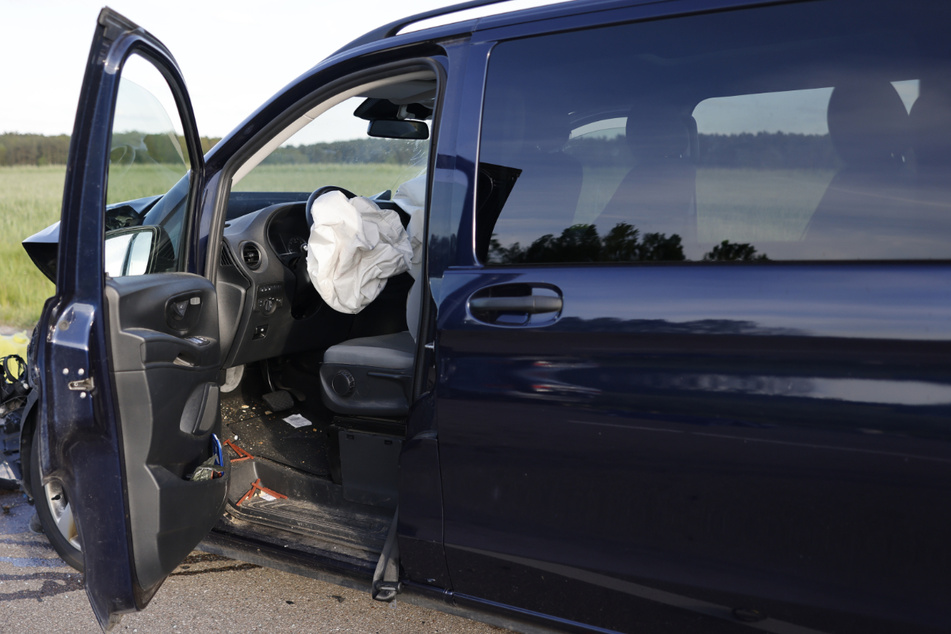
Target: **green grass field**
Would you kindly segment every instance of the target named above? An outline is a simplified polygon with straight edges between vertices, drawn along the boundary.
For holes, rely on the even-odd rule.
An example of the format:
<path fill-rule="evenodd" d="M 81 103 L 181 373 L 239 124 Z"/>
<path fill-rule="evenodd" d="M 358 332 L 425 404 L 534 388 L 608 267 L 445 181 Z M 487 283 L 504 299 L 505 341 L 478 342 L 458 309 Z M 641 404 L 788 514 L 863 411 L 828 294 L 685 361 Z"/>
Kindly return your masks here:
<path fill-rule="evenodd" d="M 834 175 L 834 170 L 757 170 L 735 169 L 700 169 L 697 173 L 696 189 L 697 205 L 697 235 L 700 242 L 717 243 L 725 239 L 738 243 L 786 242 L 799 240 Z"/>
<path fill-rule="evenodd" d="M 831 171 L 781 170 L 738 170 L 702 169 L 697 172 L 698 236 L 701 241 L 715 243 L 727 238 L 736 242 L 793 241 L 798 239 L 833 175 Z M 53 285 L 35 268 L 20 244 L 22 240 L 59 219 L 65 171 L 63 166 L 46 167 L 0 167 L 0 325 L 28 328 L 36 321 L 45 299 L 53 293 Z M 250 173 L 235 189 L 249 191 L 310 191 L 323 184 L 339 185 L 365 196 L 394 187 L 419 173 L 420 167 L 384 164 L 369 166 L 326 164 L 261 165 Z M 154 166 L 135 166 L 113 176 L 108 197 L 111 203 L 164 192 L 178 177 L 174 174 L 156 173 Z M 599 213 L 624 175 L 625 170 L 615 170 L 596 179 L 589 179 L 579 207 L 580 222 Z"/>
<path fill-rule="evenodd" d="M 54 286 L 32 263 L 21 244 L 22 240 L 60 219 L 66 166 L 47 166 L 43 167 L 0 167 L 0 325 L 21 328 L 31 328 L 38 318 L 44 302 L 54 291 Z M 135 166 L 122 175 L 114 175 L 108 198 L 111 203 L 164 192 L 179 177 L 159 168 L 162 173 L 157 175 L 155 166 Z M 161 182 L 164 189 L 155 192 L 156 182 Z"/>
<path fill-rule="evenodd" d="M 811 170 L 797 169 L 765 170 L 701 168 L 696 174 L 697 237 L 700 242 L 716 244 L 725 239 L 735 242 L 748 243 L 783 241 L 795 241 L 799 239 L 833 176 L 834 170 Z M 594 222 L 615 193 L 628 171 L 626 167 L 611 166 L 586 169 L 579 204 L 574 219 L 576 223 Z"/>
<path fill-rule="evenodd" d="M 46 298 L 52 294 L 54 287 L 35 267 L 20 244 L 22 240 L 58 220 L 60 215 L 65 174 L 65 166 L 0 168 L 0 325 L 28 328 L 36 321 Z"/>
<path fill-rule="evenodd" d="M 31 328 L 38 318 L 44 302 L 54 291 L 54 286 L 37 270 L 21 245 L 24 239 L 60 219 L 65 172 L 65 166 L 44 167 L 0 167 L 0 326 Z M 418 174 L 420 167 L 400 165 L 380 164 L 373 167 L 330 164 L 310 164 L 306 165 L 262 165 L 251 172 L 235 189 L 267 191 L 310 191 L 322 185 L 339 185 L 357 193 L 367 195 L 393 188 Z M 178 174 L 158 166 L 136 165 L 111 175 L 107 198 L 110 203 L 163 193 L 178 179 Z"/>
<path fill-rule="evenodd" d="M 312 191 L 323 185 L 334 185 L 342 187 L 360 195 L 369 196 L 388 189 L 395 190 L 398 185 L 420 174 L 423 167 L 395 164 L 356 165 L 324 163 L 316 164 L 284 165 L 259 165 L 237 184 L 234 191 L 290 191 L 307 192 Z"/>

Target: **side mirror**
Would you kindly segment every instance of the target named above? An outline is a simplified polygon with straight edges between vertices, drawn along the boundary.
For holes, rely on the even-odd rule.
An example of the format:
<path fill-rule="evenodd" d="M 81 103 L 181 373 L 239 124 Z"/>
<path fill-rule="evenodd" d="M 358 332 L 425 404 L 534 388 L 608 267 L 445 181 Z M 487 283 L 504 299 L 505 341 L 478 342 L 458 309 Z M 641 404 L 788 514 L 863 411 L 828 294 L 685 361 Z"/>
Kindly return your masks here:
<path fill-rule="evenodd" d="M 385 138 L 419 140 L 423 140 L 429 138 L 429 128 L 425 122 L 413 120 L 383 119 L 376 119 L 369 122 L 367 133 L 369 137 Z"/>
<path fill-rule="evenodd" d="M 108 276 L 116 277 L 166 271 L 174 268 L 174 255 L 168 235 L 162 227 L 151 225 L 145 225 L 119 229 L 107 232 L 105 239 L 105 271 Z"/>

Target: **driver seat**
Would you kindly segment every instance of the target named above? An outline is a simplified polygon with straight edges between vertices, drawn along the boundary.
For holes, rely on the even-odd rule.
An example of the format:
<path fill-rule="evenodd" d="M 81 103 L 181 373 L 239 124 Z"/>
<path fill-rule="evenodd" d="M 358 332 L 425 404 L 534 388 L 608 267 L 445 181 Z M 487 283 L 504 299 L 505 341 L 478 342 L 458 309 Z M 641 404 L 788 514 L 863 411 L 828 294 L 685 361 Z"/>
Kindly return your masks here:
<path fill-rule="evenodd" d="M 360 416 L 401 417 L 407 415 L 415 359 L 416 343 L 409 331 L 365 337 L 345 341 L 327 349 L 320 370 L 321 389 L 325 406 L 339 414 Z"/>
<path fill-rule="evenodd" d="M 415 333 L 419 323 L 420 283 L 420 241 L 412 239 L 419 235 L 422 225 L 426 180 L 423 176 L 403 184 L 397 191 L 393 201 L 411 216 L 408 228 L 413 251 L 410 273 L 416 281 L 409 292 L 406 304 L 406 322 L 410 330 L 351 339 L 332 346 L 325 351 L 319 374 L 324 405 L 334 412 L 343 415 L 370 417 L 404 417 L 408 412 L 416 355 Z"/>

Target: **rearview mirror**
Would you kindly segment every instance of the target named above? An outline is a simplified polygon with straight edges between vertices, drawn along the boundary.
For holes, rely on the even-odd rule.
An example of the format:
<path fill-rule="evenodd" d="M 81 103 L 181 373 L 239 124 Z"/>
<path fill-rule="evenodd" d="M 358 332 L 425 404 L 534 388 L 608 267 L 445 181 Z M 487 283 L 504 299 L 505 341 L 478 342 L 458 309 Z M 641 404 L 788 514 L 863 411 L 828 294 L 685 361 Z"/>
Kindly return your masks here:
<path fill-rule="evenodd" d="M 369 137 L 401 139 L 422 140 L 429 138 L 429 130 L 426 122 L 411 120 L 383 119 L 370 120 L 367 132 Z"/>
<path fill-rule="evenodd" d="M 105 259 L 105 273 L 112 277 L 139 275 L 170 270 L 174 265 L 174 258 L 169 237 L 162 227 L 151 225 L 145 225 L 119 229 L 107 232 L 104 245 Z"/>

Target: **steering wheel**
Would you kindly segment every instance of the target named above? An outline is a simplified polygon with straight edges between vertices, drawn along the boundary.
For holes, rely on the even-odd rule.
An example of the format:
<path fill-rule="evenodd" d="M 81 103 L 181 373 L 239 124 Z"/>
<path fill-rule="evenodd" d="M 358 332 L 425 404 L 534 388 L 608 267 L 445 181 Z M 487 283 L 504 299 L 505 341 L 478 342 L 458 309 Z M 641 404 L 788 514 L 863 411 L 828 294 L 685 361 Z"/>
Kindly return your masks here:
<path fill-rule="evenodd" d="M 331 191 L 341 191 L 349 200 L 357 196 L 348 190 L 340 186 L 328 185 L 316 189 L 309 197 L 305 206 L 305 217 L 308 229 L 313 225 L 313 218 L 311 210 L 314 201 L 322 195 Z"/>

